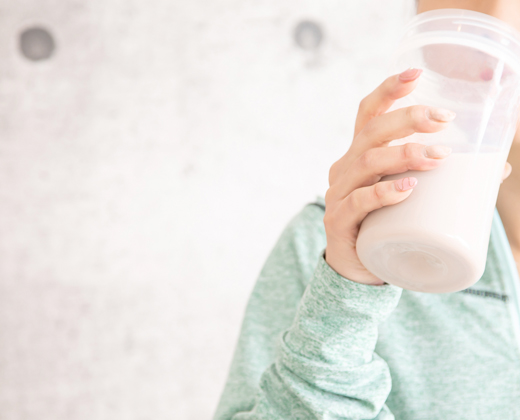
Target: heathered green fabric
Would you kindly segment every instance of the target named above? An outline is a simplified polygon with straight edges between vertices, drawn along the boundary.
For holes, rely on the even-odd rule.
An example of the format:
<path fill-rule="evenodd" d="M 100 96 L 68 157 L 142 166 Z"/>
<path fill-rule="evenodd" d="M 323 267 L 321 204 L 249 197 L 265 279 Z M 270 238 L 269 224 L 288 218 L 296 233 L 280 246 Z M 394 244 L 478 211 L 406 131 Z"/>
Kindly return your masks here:
<path fill-rule="evenodd" d="M 250 297 L 228 379 L 214 420 L 287 419 L 365 419 L 520 420 L 520 345 L 513 326 L 519 316 L 513 306 L 516 301 L 509 284 L 516 277 L 506 254 L 511 252 L 499 217 L 495 211 L 485 274 L 472 288 L 475 293 L 426 294 L 404 290 L 390 285 L 375 287 L 352 282 L 333 271 L 324 260 L 323 253 L 326 244 L 322 208 L 311 205 L 305 207 L 287 226 L 267 260 Z M 507 302 L 499 298 L 508 294 Z"/>

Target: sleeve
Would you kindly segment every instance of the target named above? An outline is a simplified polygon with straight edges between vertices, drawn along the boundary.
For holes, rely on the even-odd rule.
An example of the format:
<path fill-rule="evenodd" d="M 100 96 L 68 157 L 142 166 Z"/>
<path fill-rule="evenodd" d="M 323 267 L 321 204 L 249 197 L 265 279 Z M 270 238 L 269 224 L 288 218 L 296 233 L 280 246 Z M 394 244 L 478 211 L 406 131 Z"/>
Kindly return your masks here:
<path fill-rule="evenodd" d="M 390 285 L 370 286 L 357 283 L 340 276 L 326 262 L 323 256 L 324 236 L 323 226 L 313 222 L 310 213 L 319 209 L 304 210 L 287 227 L 266 262 L 249 301 L 229 376 L 214 420 L 346 419 L 394 419 L 385 403 L 391 388 L 391 376 L 387 365 L 374 351 L 378 334 L 378 325 L 386 319 L 397 305 L 402 289 Z"/>

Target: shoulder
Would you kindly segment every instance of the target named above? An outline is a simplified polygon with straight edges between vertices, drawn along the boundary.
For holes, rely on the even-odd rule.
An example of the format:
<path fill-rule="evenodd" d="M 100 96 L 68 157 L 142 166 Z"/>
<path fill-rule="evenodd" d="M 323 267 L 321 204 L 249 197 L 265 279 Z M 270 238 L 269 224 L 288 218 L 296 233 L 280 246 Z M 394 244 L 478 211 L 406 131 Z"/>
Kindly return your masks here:
<path fill-rule="evenodd" d="M 289 272 L 297 272 L 302 282 L 306 285 L 307 281 L 311 276 L 318 262 L 320 256 L 326 246 L 326 236 L 323 222 L 324 210 L 324 199 L 318 196 L 316 199 L 303 207 L 289 222 L 286 226 L 270 255 L 268 261 L 270 267 L 277 267 L 278 270 Z"/>
<path fill-rule="evenodd" d="M 325 207 L 325 203 L 323 198 L 318 196 L 315 200 L 308 203 L 292 218 L 286 227 L 284 233 L 292 237 L 301 237 L 299 236 L 308 237 L 322 236 L 325 234 L 323 222 Z"/>
<path fill-rule="evenodd" d="M 323 221 L 325 206 L 324 200 L 318 196 L 314 201 L 308 203 L 290 220 L 283 232 L 281 239 L 291 243 L 309 247 L 320 247 L 325 246 L 325 231 Z"/>

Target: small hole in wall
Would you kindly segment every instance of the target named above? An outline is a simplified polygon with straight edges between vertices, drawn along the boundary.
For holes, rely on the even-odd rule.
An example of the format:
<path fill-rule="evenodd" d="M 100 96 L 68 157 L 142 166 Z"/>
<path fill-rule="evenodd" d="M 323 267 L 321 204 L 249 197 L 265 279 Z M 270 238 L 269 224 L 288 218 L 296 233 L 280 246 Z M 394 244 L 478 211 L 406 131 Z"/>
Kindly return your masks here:
<path fill-rule="evenodd" d="M 39 27 L 33 27 L 25 30 L 21 33 L 19 41 L 20 43 L 20 49 L 23 55 L 29 60 L 36 61 L 48 59 L 53 53 L 55 49 L 55 43 L 53 37 L 46 29 Z"/>
<path fill-rule="evenodd" d="M 318 49 L 321 44 L 323 40 L 323 32 L 321 28 L 317 23 L 310 21 L 301 21 L 296 27 L 294 31 L 294 38 L 297 45 L 301 48 L 307 50 L 314 50 Z"/>

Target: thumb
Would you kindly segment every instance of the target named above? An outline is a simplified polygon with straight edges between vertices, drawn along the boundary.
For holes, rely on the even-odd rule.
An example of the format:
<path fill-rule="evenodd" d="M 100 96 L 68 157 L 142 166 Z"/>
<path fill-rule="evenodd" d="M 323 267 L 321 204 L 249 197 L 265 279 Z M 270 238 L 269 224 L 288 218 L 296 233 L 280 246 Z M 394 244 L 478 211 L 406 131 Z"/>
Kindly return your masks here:
<path fill-rule="evenodd" d="M 502 176 L 501 184 L 509 175 L 510 175 L 512 171 L 512 167 L 510 163 L 508 162 L 506 162 Z"/>

